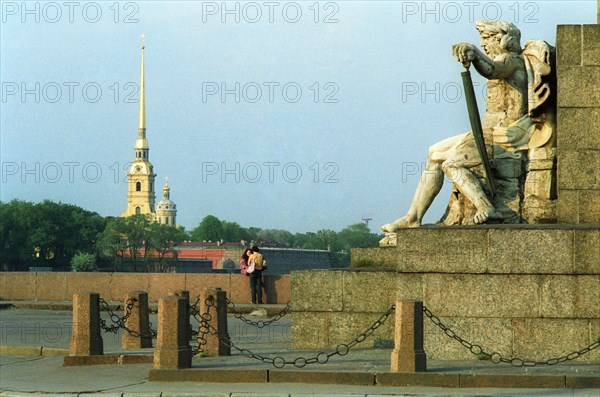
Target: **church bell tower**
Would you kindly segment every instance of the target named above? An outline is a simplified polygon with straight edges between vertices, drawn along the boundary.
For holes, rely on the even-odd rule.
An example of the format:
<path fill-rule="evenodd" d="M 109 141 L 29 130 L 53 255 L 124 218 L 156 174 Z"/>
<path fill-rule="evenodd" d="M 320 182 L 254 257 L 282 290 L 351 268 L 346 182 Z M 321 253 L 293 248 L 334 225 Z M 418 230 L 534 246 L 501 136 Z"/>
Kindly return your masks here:
<path fill-rule="evenodd" d="M 149 147 L 146 135 L 145 102 L 144 59 L 144 35 L 142 35 L 141 56 L 141 73 L 140 90 L 139 113 L 138 134 L 134 149 L 135 158 L 131 165 L 127 174 L 128 180 L 128 185 L 127 206 L 126 211 L 120 216 L 125 217 L 138 214 L 150 214 L 154 215 L 155 201 L 155 193 L 154 186 L 156 174 L 154 172 L 153 167 L 149 160 Z"/>

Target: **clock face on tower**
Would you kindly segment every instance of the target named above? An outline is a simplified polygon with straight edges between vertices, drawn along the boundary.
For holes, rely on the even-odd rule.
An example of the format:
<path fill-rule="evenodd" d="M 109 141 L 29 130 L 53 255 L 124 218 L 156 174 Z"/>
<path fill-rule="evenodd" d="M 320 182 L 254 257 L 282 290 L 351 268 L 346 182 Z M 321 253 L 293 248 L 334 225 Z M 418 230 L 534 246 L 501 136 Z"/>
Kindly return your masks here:
<path fill-rule="evenodd" d="M 135 163 L 131 165 L 129 171 L 132 174 L 146 174 L 147 172 L 147 167 L 143 164 L 135 164 Z"/>

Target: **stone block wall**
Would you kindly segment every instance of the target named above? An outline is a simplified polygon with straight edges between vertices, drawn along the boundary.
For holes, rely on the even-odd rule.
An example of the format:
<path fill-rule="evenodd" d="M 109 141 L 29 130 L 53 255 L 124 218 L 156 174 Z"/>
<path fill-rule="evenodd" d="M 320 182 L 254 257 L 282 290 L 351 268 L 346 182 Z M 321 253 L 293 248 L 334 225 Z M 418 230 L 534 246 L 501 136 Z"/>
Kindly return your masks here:
<path fill-rule="evenodd" d="M 467 226 L 447 228 L 429 227 L 402 230 L 398 235 L 397 247 L 391 250 L 382 250 L 378 248 L 352 249 L 352 263 L 371 262 L 375 265 L 405 273 L 425 273 L 432 272 L 451 273 L 542 274 L 597 274 L 600 263 L 600 226 L 596 225 L 490 225 L 486 226 Z"/>
<path fill-rule="evenodd" d="M 557 106 L 558 194 L 557 210 L 559 223 L 600 223 L 600 24 L 598 25 L 559 25 L 557 32 L 557 60 L 558 102 Z"/>
<path fill-rule="evenodd" d="M 347 343 L 371 326 L 395 302 L 397 279 L 395 271 L 381 271 L 313 270 L 292 272 L 292 336 L 294 348 L 309 349 L 335 348 L 338 344 Z M 393 326 L 394 316 L 392 315 L 369 339 L 359 346 L 372 347 L 375 339 L 393 340 Z"/>
<path fill-rule="evenodd" d="M 368 260 L 395 265 L 394 270 L 305 271 L 292 273 L 293 328 L 291 333 L 296 348 L 333 349 L 340 343 L 347 343 L 369 326 L 399 298 L 418 299 L 461 337 L 478 344 L 488 351 L 498 351 L 506 357 L 517 356 L 521 358 L 542 360 L 560 356 L 589 345 L 600 336 L 600 228 L 591 226 L 580 225 L 569 228 L 557 226 L 521 227 L 478 227 L 406 229 L 398 233 L 398 247 L 352 249 L 352 262 Z M 426 317 L 425 322 L 425 350 L 428 358 L 440 360 L 476 359 L 470 352 L 446 335 Z M 393 340 L 393 317 L 362 345 L 371 348 L 376 339 Z M 583 357 L 584 361 L 600 361 L 600 349 Z"/>
<path fill-rule="evenodd" d="M 159 273 L 124 273 L 52 272 L 0 272 L 0 300 L 71 301 L 75 293 L 87 292 L 92 290 L 108 301 L 121 301 L 130 291 L 137 290 L 147 291 L 151 302 L 157 302 L 159 298 L 167 295 L 171 290 L 190 290 L 190 300 L 194 301 L 204 287 L 218 287 L 227 292 L 227 296 L 235 303 L 248 304 L 251 300 L 249 278 L 240 274 L 189 274 Z M 290 275 L 268 276 L 264 277 L 267 303 L 276 303 L 285 304 L 290 300 Z"/>

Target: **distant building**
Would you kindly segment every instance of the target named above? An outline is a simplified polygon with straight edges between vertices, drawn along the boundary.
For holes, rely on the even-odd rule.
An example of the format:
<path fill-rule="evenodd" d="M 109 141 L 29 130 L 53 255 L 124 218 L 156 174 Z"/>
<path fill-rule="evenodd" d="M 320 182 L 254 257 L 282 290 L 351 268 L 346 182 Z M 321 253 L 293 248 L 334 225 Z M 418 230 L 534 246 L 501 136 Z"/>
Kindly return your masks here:
<path fill-rule="evenodd" d="M 163 199 L 156 205 L 155 216 L 158 223 L 167 225 L 176 226 L 176 204 L 170 200 L 170 189 L 168 185 L 168 179 L 163 188 Z"/>
<path fill-rule="evenodd" d="M 128 180 L 127 209 L 120 215 L 123 217 L 139 214 L 150 214 L 157 222 L 168 225 L 176 226 L 176 205 L 170 199 L 170 189 L 166 181 L 163 190 L 163 198 L 155 207 L 155 179 L 157 175 L 154 172 L 153 166 L 149 160 L 149 145 L 146 136 L 145 95 L 144 56 L 144 51 L 145 47 L 142 35 L 142 47 L 139 112 L 138 135 L 134 148 L 135 158 L 131 165 L 127 174 Z"/>
<path fill-rule="evenodd" d="M 177 268 L 186 269 L 186 272 L 203 272 L 235 273 L 239 272 L 239 262 L 242 255 L 247 246 L 240 243 L 202 242 L 185 242 L 174 248 L 178 251 Z M 288 274 L 294 270 L 321 269 L 331 269 L 331 252 L 323 250 L 315 250 L 261 247 L 261 251 L 267 261 L 268 269 L 265 274 L 272 275 Z M 206 266 L 206 261 L 211 261 L 212 265 L 210 269 Z M 198 271 L 188 271 L 194 266 Z"/>

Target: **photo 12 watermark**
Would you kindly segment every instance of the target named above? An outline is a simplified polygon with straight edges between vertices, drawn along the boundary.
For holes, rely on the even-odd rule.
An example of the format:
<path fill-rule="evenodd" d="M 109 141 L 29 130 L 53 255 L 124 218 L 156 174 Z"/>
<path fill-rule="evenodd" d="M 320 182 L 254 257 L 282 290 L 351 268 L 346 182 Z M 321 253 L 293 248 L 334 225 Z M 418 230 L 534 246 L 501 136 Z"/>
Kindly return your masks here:
<path fill-rule="evenodd" d="M 441 82 L 414 81 L 410 82 L 402 82 L 401 87 L 401 103 L 455 103 L 465 100 L 464 88 L 462 83 L 451 81 Z M 473 82 L 473 86 L 476 96 L 480 96 L 484 101 L 487 97 L 487 84 L 482 84 L 478 82 Z"/>
<path fill-rule="evenodd" d="M 127 162 L 123 163 L 115 162 L 107 165 L 103 165 L 98 162 L 92 161 L 87 162 L 73 161 L 26 162 L 5 161 L 1 163 L 1 179 L 2 183 L 67 183 L 71 184 L 78 183 L 100 183 L 104 182 L 113 183 L 128 183 L 128 174 L 131 170 L 132 162 Z"/>
<path fill-rule="evenodd" d="M 333 184 L 339 183 L 340 166 L 335 162 L 315 162 L 304 164 L 297 162 L 264 161 L 236 162 L 228 162 L 206 161 L 201 163 L 201 183 L 270 183 L 296 183 L 303 182 Z M 2 161 L 1 166 L 1 183 L 48 183 L 52 184 L 61 183 L 129 183 L 129 175 L 134 175 L 136 171 L 132 169 L 133 162 L 102 164 L 95 161 L 84 162 L 76 161 L 22 162 L 12 161 Z"/>
<path fill-rule="evenodd" d="M 332 184 L 339 183 L 339 165 L 334 162 L 327 162 L 323 163 L 315 162 L 308 165 L 303 165 L 297 162 L 288 162 L 284 163 L 272 161 L 274 162 L 248 162 L 244 163 L 236 162 L 231 163 L 223 162 L 202 162 L 201 175 L 203 183 L 213 182 L 226 183 L 256 183 L 265 182 L 272 184 L 280 182 L 289 183 L 298 183 L 304 181 L 315 183 L 319 183 Z"/>
<path fill-rule="evenodd" d="M 230 334 L 235 336 L 236 342 L 240 343 L 249 344 L 276 343 L 287 343 L 291 342 L 291 331 L 290 326 L 279 324 L 271 324 L 264 327 L 259 327 L 237 322 L 230 330 Z"/>
<path fill-rule="evenodd" d="M 271 24 L 280 23 L 296 24 L 304 20 L 316 23 L 334 24 L 339 23 L 340 3 L 328 1 L 324 2 L 314 1 L 288 2 L 267 1 L 261 2 L 223 1 L 217 2 L 204 0 L 201 4 L 201 20 L 203 24 L 216 23 L 232 23 L 239 24 L 244 23 L 248 24 L 267 23 Z"/>
<path fill-rule="evenodd" d="M 106 101 L 111 101 L 115 103 L 138 103 L 139 99 L 139 84 L 135 82 L 116 82 L 102 83 L 90 81 L 84 82 L 73 81 L 67 82 L 61 82 L 49 81 L 45 82 L 15 81 L 3 81 L 1 84 L 1 99 L 2 103 L 72 103 L 80 102 L 89 103 L 97 103 L 104 99 Z"/>
<path fill-rule="evenodd" d="M 526 1 L 401 1 L 401 19 L 403 23 L 464 23 L 466 22 L 473 23 L 479 20 L 504 20 L 515 23 L 539 23 L 537 16 L 540 8 L 538 2 Z"/>
<path fill-rule="evenodd" d="M 138 2 L 105 1 L 95 2 L 65 1 L 54 2 L 26 1 L 2 1 L 0 4 L 3 24 L 20 23 L 45 23 L 49 24 L 66 23 L 90 23 L 95 24 L 105 20 L 115 23 L 139 23 L 139 14 L 140 8 Z"/>
<path fill-rule="evenodd" d="M 444 172 L 444 178 L 445 182 L 452 184 L 466 177 L 467 179 L 470 175 L 465 174 L 465 170 L 461 168 L 450 167 L 446 168 L 442 165 L 440 170 L 427 169 L 427 162 L 402 162 L 400 168 L 400 183 L 406 183 L 413 179 L 418 179 L 422 180 L 435 177 L 434 175 L 443 170 Z"/>
<path fill-rule="evenodd" d="M 303 100 L 318 103 L 334 104 L 339 103 L 338 95 L 340 88 L 338 84 L 334 82 L 324 82 L 326 83 L 314 82 L 309 85 L 303 85 L 297 82 L 284 82 L 271 81 L 267 82 L 201 82 L 202 102 L 206 103 L 210 102 L 231 103 L 297 103 Z"/>
<path fill-rule="evenodd" d="M 10 342 L 44 344 L 49 344 L 68 343 L 71 336 L 72 326 L 71 322 L 66 321 L 62 322 L 57 321 L 39 322 L 40 321 L 33 322 L 3 321 L 0 327 L 0 339 L 3 344 L 9 344 Z"/>

